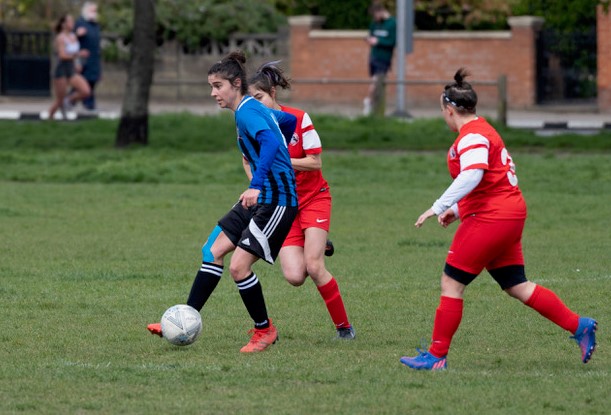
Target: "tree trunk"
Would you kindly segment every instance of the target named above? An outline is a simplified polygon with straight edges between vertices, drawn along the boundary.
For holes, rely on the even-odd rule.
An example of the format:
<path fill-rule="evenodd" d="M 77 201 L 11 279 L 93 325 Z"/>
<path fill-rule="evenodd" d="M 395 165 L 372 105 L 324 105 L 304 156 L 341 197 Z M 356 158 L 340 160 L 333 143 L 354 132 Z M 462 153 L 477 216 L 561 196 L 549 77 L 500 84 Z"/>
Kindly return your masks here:
<path fill-rule="evenodd" d="M 115 145 L 122 148 L 134 144 L 148 145 L 148 108 L 150 89 L 152 84 L 154 68 L 154 58 L 156 46 L 156 27 L 155 0 L 133 0 L 134 8 L 133 35 L 126 87 L 123 100 L 120 123 L 117 132 Z"/>

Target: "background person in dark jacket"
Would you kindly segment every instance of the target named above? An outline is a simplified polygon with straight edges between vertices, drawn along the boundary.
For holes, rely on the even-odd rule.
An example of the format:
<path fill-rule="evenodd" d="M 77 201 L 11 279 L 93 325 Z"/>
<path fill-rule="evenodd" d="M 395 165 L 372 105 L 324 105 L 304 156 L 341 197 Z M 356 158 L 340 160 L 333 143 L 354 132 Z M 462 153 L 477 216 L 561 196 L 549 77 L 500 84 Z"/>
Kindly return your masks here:
<path fill-rule="evenodd" d="M 393 53 L 396 42 L 396 20 L 382 4 L 375 2 L 370 6 L 370 12 L 374 18 L 369 27 L 369 35 L 366 40 L 370 46 L 369 67 L 369 74 L 372 79 L 368 92 L 368 96 L 364 100 L 364 115 L 370 115 L 374 98 L 376 94 L 376 84 L 379 76 L 385 76 L 391 66 Z"/>
<path fill-rule="evenodd" d="M 94 91 L 96 84 L 101 78 L 101 55 L 100 40 L 101 42 L 100 28 L 98 22 L 98 8 L 95 2 L 86 1 L 83 5 L 81 16 L 76 22 L 75 27 L 75 31 L 81 46 L 80 58 L 82 66 L 82 75 L 87 81 L 90 86 L 91 92 L 90 96 L 82 102 L 84 107 L 89 110 L 96 110 L 96 105 Z"/>

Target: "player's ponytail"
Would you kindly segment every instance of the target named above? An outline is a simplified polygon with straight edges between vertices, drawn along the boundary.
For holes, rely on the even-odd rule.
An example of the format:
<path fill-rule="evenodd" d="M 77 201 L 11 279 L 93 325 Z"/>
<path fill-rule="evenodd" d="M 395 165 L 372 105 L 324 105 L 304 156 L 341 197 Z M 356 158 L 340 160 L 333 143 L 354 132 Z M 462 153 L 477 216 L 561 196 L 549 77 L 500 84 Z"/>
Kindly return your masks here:
<path fill-rule="evenodd" d="M 249 84 L 255 88 L 265 92 L 271 95 L 272 88 L 279 87 L 283 89 L 290 89 L 290 79 L 286 77 L 286 76 L 281 68 L 276 65 L 281 61 L 273 61 L 261 65 L 255 74 L 249 79 Z"/>
<path fill-rule="evenodd" d="M 241 83 L 240 88 L 241 95 L 246 95 L 248 90 L 245 65 L 246 63 L 246 58 L 244 54 L 241 50 L 237 50 L 230 53 L 221 60 L 213 65 L 208 71 L 208 75 L 218 75 L 227 80 L 234 86 L 237 79 L 240 79 Z"/>
<path fill-rule="evenodd" d="M 476 111 L 476 107 L 478 99 L 476 93 L 471 84 L 463 80 L 471 74 L 464 68 L 459 68 L 454 76 L 454 83 L 447 84 L 444 89 L 443 95 L 444 105 L 453 105 L 459 113 L 469 113 L 474 114 Z"/>

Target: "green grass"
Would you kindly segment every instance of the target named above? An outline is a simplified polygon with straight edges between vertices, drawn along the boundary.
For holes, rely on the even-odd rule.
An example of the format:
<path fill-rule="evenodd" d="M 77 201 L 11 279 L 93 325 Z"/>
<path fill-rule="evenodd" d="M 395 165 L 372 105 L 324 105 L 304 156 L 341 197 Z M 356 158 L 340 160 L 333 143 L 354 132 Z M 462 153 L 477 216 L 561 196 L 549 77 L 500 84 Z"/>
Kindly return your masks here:
<path fill-rule="evenodd" d="M 384 150 L 446 150 L 455 136 L 448 129 L 442 119 L 418 119 L 409 121 L 393 118 L 377 120 L 366 117 L 351 119 L 328 115 L 312 115 L 315 125 L 327 149 L 353 150 L 357 149 Z M 113 149 L 117 122 L 113 120 L 90 120 L 85 122 L 65 123 L 0 121 L 2 132 L 0 150 L 43 150 L 52 151 L 62 149 L 80 150 Z M 231 113 L 227 111 L 217 116 L 194 116 L 186 113 L 155 116 L 150 119 L 150 149 L 168 151 L 218 152 L 235 149 L 235 125 Z M 545 150 L 561 149 L 584 152 L 599 151 L 611 151 L 611 131 L 606 130 L 590 135 L 564 134 L 552 137 L 539 136 L 530 131 L 498 127 L 509 149 L 523 148 Z"/>
<path fill-rule="evenodd" d="M 210 229 L 246 187 L 230 117 L 196 119 L 185 115 L 153 117 L 149 149 L 113 150 L 115 122 L 103 121 L 76 123 L 1 123 L 0 145 L 0 302 L 4 311 L 0 331 L 0 414 L 139 414 L 162 413 L 209 414 L 258 413 L 297 414 L 608 414 L 608 388 L 611 364 L 608 348 L 611 223 L 611 168 L 607 134 L 596 139 L 581 136 L 571 152 L 562 144 L 566 137 L 540 139 L 520 130 L 507 132 L 516 145 L 510 148 L 529 208 L 524 244 L 529 278 L 555 291 L 574 310 L 599 320 L 599 349 L 587 366 L 580 362 L 578 348 L 565 332 L 502 293 L 487 274 L 482 274 L 467 291 L 464 319 L 452 345 L 448 372 L 424 373 L 407 370 L 397 361 L 429 337 L 439 294 L 439 277 L 453 229 L 443 229 L 430 220 L 421 230 L 413 227 L 415 220 L 449 184 L 444 151 L 359 152 L 360 145 L 349 146 L 350 137 L 383 129 L 398 149 L 415 150 L 404 142 L 416 142 L 417 131 L 430 131 L 427 150 L 445 149 L 454 137 L 437 121 L 372 126 L 364 121 L 315 119 L 330 148 L 324 155 L 325 175 L 333 188 L 334 208 L 331 235 L 337 251 L 326 265 L 337 278 L 358 337 L 354 342 L 333 342 L 334 330 L 322 301 L 311 281 L 297 289 L 284 282 L 278 265 L 256 264 L 255 268 L 263 285 L 270 314 L 279 328 L 280 342 L 264 353 L 252 356 L 239 355 L 251 323 L 227 272 L 202 313 L 205 331 L 193 346 L 179 348 L 146 333 L 145 325 L 158 320 L 167 307 L 184 301 L 201 259 L 199 250 Z M 531 137 L 549 146 L 532 152 Z"/>

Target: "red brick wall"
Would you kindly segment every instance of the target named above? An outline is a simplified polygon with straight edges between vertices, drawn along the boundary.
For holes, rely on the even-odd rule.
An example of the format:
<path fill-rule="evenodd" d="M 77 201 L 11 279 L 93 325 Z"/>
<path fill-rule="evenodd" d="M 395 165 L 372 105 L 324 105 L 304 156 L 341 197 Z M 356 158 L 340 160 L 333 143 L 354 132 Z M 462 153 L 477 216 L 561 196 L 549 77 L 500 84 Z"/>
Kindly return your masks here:
<path fill-rule="evenodd" d="M 406 101 L 409 106 L 420 105 L 437 106 L 437 98 L 445 83 L 451 81 L 456 70 L 464 65 L 472 74 L 471 80 L 475 83 L 479 81 L 494 82 L 504 73 L 507 77 L 508 104 L 510 108 L 526 108 L 535 105 L 536 66 L 535 34 L 542 24 L 542 19 L 527 17 L 511 18 L 512 30 L 499 32 L 419 32 L 415 34 L 413 52 L 406 57 L 406 81 L 442 81 L 433 85 L 407 84 L 406 89 Z M 290 65 L 291 77 L 295 80 L 291 94 L 292 100 L 344 104 L 360 104 L 367 91 L 367 84 L 301 84 L 298 80 L 319 78 L 363 80 L 368 79 L 368 58 L 369 48 L 364 40 L 366 31 L 327 31 L 318 29 L 322 21 L 310 16 L 291 17 Z M 496 86 L 475 85 L 482 106 L 495 106 L 498 98 Z M 387 101 L 392 107 L 395 97 L 396 86 L 390 84 L 387 88 Z M 397 55 L 388 79 L 395 80 Z"/>
<path fill-rule="evenodd" d="M 601 6 L 599 5 L 597 17 L 597 73 L 598 95 L 598 106 L 600 112 L 611 112 L 611 10 L 606 14 Z"/>

